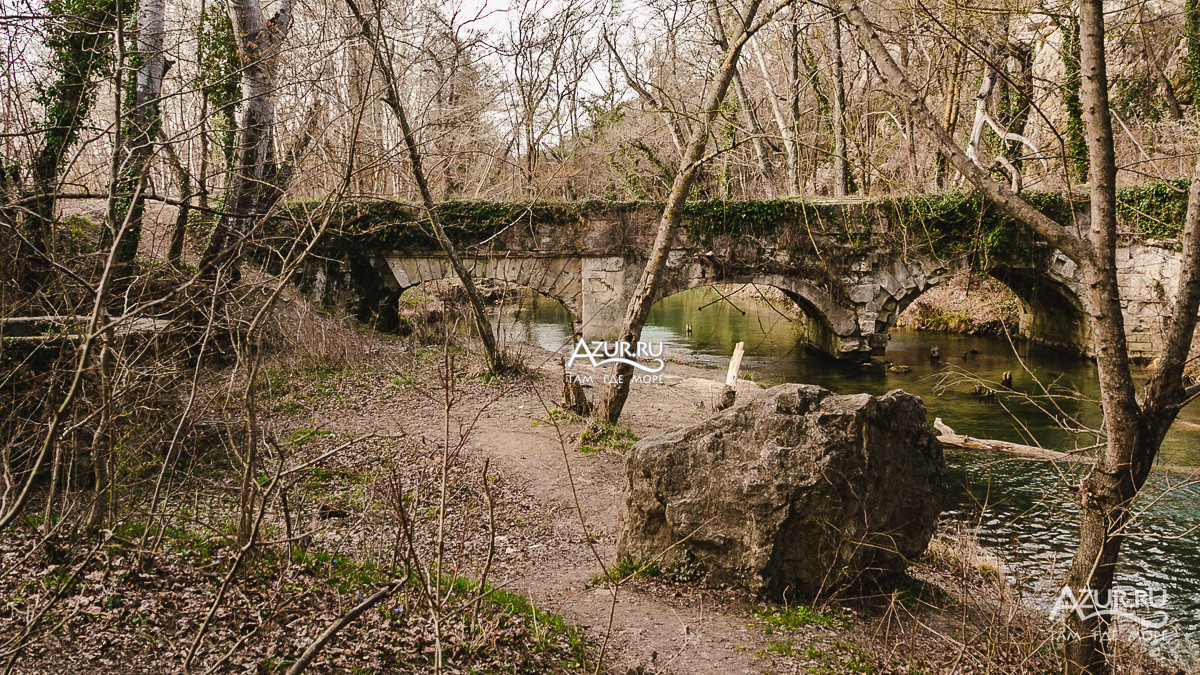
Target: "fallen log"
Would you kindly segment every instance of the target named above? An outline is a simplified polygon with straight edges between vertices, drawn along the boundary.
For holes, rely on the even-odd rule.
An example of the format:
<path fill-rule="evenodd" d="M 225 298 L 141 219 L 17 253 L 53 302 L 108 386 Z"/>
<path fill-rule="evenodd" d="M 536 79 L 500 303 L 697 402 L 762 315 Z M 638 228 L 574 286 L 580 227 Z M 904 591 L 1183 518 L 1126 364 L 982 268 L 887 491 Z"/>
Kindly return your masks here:
<path fill-rule="evenodd" d="M 933 425 L 938 434 L 939 441 L 945 446 L 956 447 L 966 449 L 993 452 L 1004 452 L 1026 456 L 1065 461 L 1090 461 L 1087 457 L 1026 445 L 991 439 L 980 439 L 958 434 L 951 428 L 943 422 L 941 418 L 936 418 Z"/>
<path fill-rule="evenodd" d="M 86 324 L 88 316 L 65 315 L 61 316 L 0 317 L 0 335 L 4 340 L 16 342 L 51 342 L 86 339 Z M 123 319 L 112 328 L 115 335 L 126 335 L 147 332 L 155 332 L 163 330 L 170 324 L 169 320 L 140 317 Z"/>
<path fill-rule="evenodd" d="M 963 449 L 988 452 L 1001 452 L 1024 457 L 1073 462 L 1094 463 L 1095 459 L 1089 456 L 1058 451 L 1032 446 L 991 439 L 981 439 L 959 434 L 943 422 L 941 418 L 935 418 L 933 425 L 938 434 L 938 440 L 945 446 Z M 1200 467 L 1162 464 L 1154 464 L 1151 470 L 1195 475 L 1200 477 Z"/>

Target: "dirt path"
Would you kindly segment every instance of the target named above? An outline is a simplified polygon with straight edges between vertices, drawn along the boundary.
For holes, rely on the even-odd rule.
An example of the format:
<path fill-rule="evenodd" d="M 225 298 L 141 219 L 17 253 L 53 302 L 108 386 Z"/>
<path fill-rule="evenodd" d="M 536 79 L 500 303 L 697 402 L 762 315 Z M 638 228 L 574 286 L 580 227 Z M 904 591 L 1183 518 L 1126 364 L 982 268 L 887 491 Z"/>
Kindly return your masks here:
<path fill-rule="evenodd" d="M 488 455 L 511 478 L 520 476 L 543 505 L 563 546 L 539 549 L 510 585 L 587 630 L 598 640 L 602 640 L 613 614 L 607 661 L 610 671 L 623 673 L 640 666 L 654 672 L 703 673 L 762 672 L 766 663 L 754 654 L 766 646 L 763 632 L 747 627 L 746 620 L 701 608 L 674 606 L 641 591 L 623 586 L 618 592 L 615 608 L 608 588 L 588 588 L 588 583 L 601 569 L 583 535 L 579 510 L 596 542 L 596 550 L 607 565 L 614 559 L 624 471 L 623 457 L 610 453 L 576 453 L 568 447 L 566 460 L 554 425 L 528 426 L 544 415 L 536 399 L 520 411 L 526 414 L 503 424 L 503 411 L 482 422 L 472 445 Z M 706 410 L 721 389 L 715 373 L 697 371 L 681 376 L 679 367 L 664 385 L 649 385 L 633 391 L 624 421 L 641 437 L 656 434 L 695 418 L 693 414 L 703 400 Z M 579 424 L 561 428 L 564 434 L 578 431 Z M 574 506 L 578 494 L 579 512 Z"/>
<path fill-rule="evenodd" d="M 718 612 L 702 590 L 685 591 L 689 597 L 671 603 L 625 584 L 619 589 L 615 606 L 610 590 L 588 584 L 602 570 L 596 556 L 609 566 L 614 560 L 624 472 L 624 457 L 614 452 L 579 453 L 575 448 L 583 423 L 548 424 L 546 410 L 556 408 L 561 387 L 556 366 L 547 366 L 532 386 L 521 387 L 486 406 L 469 434 L 467 449 L 490 459 L 494 472 L 519 485 L 535 506 L 527 518 L 537 523 L 535 539 L 520 532 L 501 533 L 497 551 L 513 563 L 510 574 L 492 580 L 495 585 L 521 592 L 536 603 L 586 629 L 598 645 L 608 636 L 605 659 L 606 672 L 703 673 L 760 673 L 770 669 L 772 656 L 765 654 L 767 635 L 749 625 L 749 619 Z M 722 388 L 723 374 L 671 363 L 663 384 L 637 386 L 632 392 L 622 422 L 643 438 L 708 415 Z M 409 408 L 362 411 L 331 422 L 329 428 L 343 432 L 412 433 L 441 437 L 441 415 L 430 406 L 417 413 Z M 479 400 L 462 404 L 456 414 L 459 422 L 468 426 L 479 409 Z M 580 519 L 581 512 L 596 549 L 588 545 Z M 743 382 L 744 396 L 752 396 L 760 388 Z M 596 399 L 598 386 L 588 393 Z"/>

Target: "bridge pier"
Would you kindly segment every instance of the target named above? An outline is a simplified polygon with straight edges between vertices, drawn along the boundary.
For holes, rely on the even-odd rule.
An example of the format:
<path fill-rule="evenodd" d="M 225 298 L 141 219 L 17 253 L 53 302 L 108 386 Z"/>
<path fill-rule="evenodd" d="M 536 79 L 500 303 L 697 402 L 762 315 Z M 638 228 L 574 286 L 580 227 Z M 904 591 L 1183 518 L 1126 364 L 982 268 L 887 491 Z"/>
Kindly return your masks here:
<path fill-rule="evenodd" d="M 618 338 L 630 296 L 636 287 L 638 278 L 629 279 L 626 260 L 622 257 L 590 257 L 581 259 L 580 279 L 581 291 L 581 311 L 575 322 L 576 329 L 581 331 L 584 339 L 612 341 Z"/>

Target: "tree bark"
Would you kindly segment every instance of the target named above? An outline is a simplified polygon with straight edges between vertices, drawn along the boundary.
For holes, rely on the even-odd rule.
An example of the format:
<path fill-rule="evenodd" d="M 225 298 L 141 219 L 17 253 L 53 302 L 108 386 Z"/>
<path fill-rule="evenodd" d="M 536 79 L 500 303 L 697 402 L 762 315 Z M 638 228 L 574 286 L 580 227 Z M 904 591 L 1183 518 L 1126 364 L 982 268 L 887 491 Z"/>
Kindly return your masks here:
<path fill-rule="evenodd" d="M 783 141 L 786 160 L 788 164 L 788 182 L 784 192 L 790 196 L 799 196 L 798 178 L 795 174 L 798 163 L 798 154 L 796 148 L 796 141 L 792 133 L 793 127 L 788 124 L 779 103 L 779 98 L 772 82 L 771 75 L 760 47 L 756 41 L 752 41 L 750 45 L 760 69 L 767 90 L 769 103 L 779 134 Z"/>
<path fill-rule="evenodd" d="M 1002 124 L 1009 133 L 1023 136 L 1032 111 L 1034 94 L 1033 49 L 1029 44 L 1009 42 L 1008 51 L 1014 63 L 1014 91 L 1010 91 L 1010 102 L 1007 117 Z M 1019 171 L 1022 165 L 1020 141 L 1008 141 L 1006 151 L 1013 164 Z"/>
<path fill-rule="evenodd" d="M 113 200 L 113 210 L 110 220 L 114 228 L 127 220 L 129 224 L 117 258 L 118 265 L 126 265 L 135 259 L 140 242 L 146 190 L 136 188 L 147 180 L 146 170 L 153 152 L 161 122 L 160 109 L 161 86 L 168 65 L 164 53 L 165 15 L 165 0 L 138 0 L 136 11 L 136 49 L 131 57 L 136 67 L 127 117 L 127 129 L 121 136 L 120 159 L 122 167 L 119 171 L 117 199 Z"/>
<path fill-rule="evenodd" d="M 789 24 L 790 32 L 790 50 L 788 87 L 789 93 L 790 130 L 788 136 L 792 141 L 788 158 L 789 186 L 793 195 L 798 197 L 801 193 L 802 177 L 800 173 L 800 138 L 799 134 L 800 116 L 800 91 L 801 87 L 800 52 L 800 23 L 798 14 L 794 11 Z"/>
<path fill-rule="evenodd" d="M 1200 108 L 1200 68 L 1200 0 L 1185 0 L 1184 7 L 1185 28 L 1184 37 L 1186 51 L 1185 68 L 1190 80 L 1190 100 L 1192 116 L 1195 116 Z"/>
<path fill-rule="evenodd" d="M 94 93 L 98 85 L 96 75 L 111 67 L 112 29 L 116 26 L 117 15 L 123 11 L 120 6 L 106 2 L 84 3 L 75 12 L 75 6 L 53 1 L 46 4 L 48 13 L 59 16 L 49 25 L 46 43 L 52 53 L 52 67 L 57 77 L 53 83 L 37 92 L 46 100 L 46 130 L 29 169 L 30 187 L 37 198 L 30 204 L 30 212 L 25 219 L 26 236 L 35 247 L 44 253 L 49 240 L 50 225 L 54 217 L 59 175 L 63 171 L 68 152 L 95 102 Z"/>
<path fill-rule="evenodd" d="M 952 60 L 952 71 L 946 91 L 946 99 L 944 111 L 944 127 L 948 136 L 953 137 L 957 127 L 961 82 L 965 57 L 965 50 L 956 49 L 953 53 Z M 946 185 L 947 159 L 943 151 L 939 148 L 936 153 L 935 162 L 935 187 L 940 189 Z"/>
<path fill-rule="evenodd" d="M 168 261 L 176 265 L 181 261 L 185 240 L 186 230 L 191 208 L 191 200 L 193 196 L 192 185 L 192 178 L 189 170 L 184 165 L 170 142 L 162 138 L 162 147 L 167 158 L 176 174 L 179 193 L 179 203 L 175 223 L 173 227 L 167 255 Z"/>
<path fill-rule="evenodd" d="M 1065 581 L 1079 598 L 1086 589 L 1103 603 L 1108 599 L 1123 538 L 1122 533 L 1130 517 L 1130 505 L 1150 470 L 1134 471 L 1134 457 L 1148 453 L 1152 458 L 1159 444 L 1147 438 L 1130 368 L 1117 278 L 1116 257 L 1117 233 L 1116 196 L 1116 167 L 1107 84 L 1102 0 L 1083 0 L 1079 3 L 1081 96 L 1090 170 L 1090 234 L 1094 264 L 1085 270 L 1088 309 L 1091 314 L 1107 446 L 1082 486 L 1080 542 Z M 1104 667 L 1108 619 L 1093 612 L 1083 619 L 1076 613 L 1068 613 L 1065 651 L 1068 673 L 1101 673 Z"/>
<path fill-rule="evenodd" d="M 253 229 L 259 217 L 277 201 L 285 186 L 277 184 L 273 135 L 275 123 L 274 92 L 279 50 L 292 25 L 292 7 L 295 0 L 283 0 L 280 9 L 269 21 L 265 20 L 258 0 L 228 0 L 228 8 L 243 69 L 241 75 L 242 113 L 237 135 L 234 165 L 230 178 L 224 210 L 217 223 L 201 260 L 201 267 L 208 267 L 215 274 L 215 267 L 234 260 L 234 249 Z"/>
<path fill-rule="evenodd" d="M 785 0 L 773 7 L 760 19 L 755 19 L 762 0 L 749 0 L 745 10 L 741 31 L 730 44 L 701 107 L 699 122 L 692 131 L 682 165 L 674 181 L 657 228 L 656 237 L 643 273 L 630 301 L 617 341 L 635 343 L 639 340 L 646 318 L 652 306 L 665 268 L 670 247 L 683 215 L 683 208 L 697 173 L 704 162 L 704 154 L 711 127 L 719 113 L 721 104 L 731 83 L 741 51 L 750 37 L 781 8 L 789 4 L 790 0 Z M 626 363 L 614 365 L 612 382 L 601 405 L 601 417 L 611 425 L 618 422 L 629 392 L 633 368 Z"/>

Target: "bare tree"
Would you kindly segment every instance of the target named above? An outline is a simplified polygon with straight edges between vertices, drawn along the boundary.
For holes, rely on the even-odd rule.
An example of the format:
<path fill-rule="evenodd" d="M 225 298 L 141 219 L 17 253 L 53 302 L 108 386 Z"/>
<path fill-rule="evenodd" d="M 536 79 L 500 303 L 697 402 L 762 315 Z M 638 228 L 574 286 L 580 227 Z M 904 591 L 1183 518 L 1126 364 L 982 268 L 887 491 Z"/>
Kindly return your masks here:
<path fill-rule="evenodd" d="M 854 0 L 840 0 L 839 7 L 857 30 L 859 42 L 876 64 L 887 86 L 911 108 L 923 131 L 936 143 L 953 165 L 995 204 L 1063 252 L 1079 266 L 1088 282 L 1087 308 L 1091 318 L 1101 391 L 1105 439 L 1094 468 L 1080 484 L 1080 542 L 1065 581 L 1078 598 L 1091 598 L 1097 607 L 1108 603 L 1121 546 L 1132 517 L 1131 505 L 1145 482 L 1165 434 L 1182 406 L 1200 393 L 1200 386 L 1185 387 L 1183 375 L 1200 308 L 1200 163 L 1193 171 L 1184 231 L 1182 263 L 1159 363 L 1140 398 L 1134 383 L 1126 341 L 1115 258 L 1117 241 L 1116 177 L 1117 166 L 1109 106 L 1104 11 L 1101 0 L 1079 0 L 1081 91 L 1090 167 L 1090 214 L 1070 229 L 1048 218 L 973 162 L 944 129 L 893 58 L 882 38 Z M 1068 634 L 1065 651 L 1068 673 L 1103 673 L 1109 621 L 1096 612 L 1067 613 Z"/>
<path fill-rule="evenodd" d="M 785 0 L 769 8 L 761 17 L 757 17 L 762 0 L 751 0 L 738 12 L 741 24 L 721 59 L 718 69 L 710 81 L 699 119 L 692 130 L 680 170 L 676 175 L 658 225 L 654 242 L 641 278 L 630 300 L 617 340 L 631 345 L 638 341 L 660 285 L 660 280 L 666 267 L 669 250 L 682 219 L 684 206 L 697 173 L 706 161 L 705 150 L 712 125 L 719 115 L 721 105 L 735 73 L 741 52 L 750 38 L 781 9 L 791 2 Z M 618 422 L 629 392 L 633 367 L 626 362 L 614 366 L 612 380 L 601 406 L 601 417 L 611 425 Z"/>
<path fill-rule="evenodd" d="M 235 246 L 251 233 L 260 216 L 276 202 L 291 175 L 277 164 L 274 134 L 276 119 L 274 102 L 279 52 L 293 23 L 292 12 L 294 0 L 283 0 L 275 15 L 269 20 L 265 19 L 259 0 L 229 0 L 229 13 L 233 22 L 236 42 L 243 65 L 241 115 L 237 133 L 235 157 L 224 213 L 218 220 L 202 258 L 202 265 L 215 265 L 229 260 Z"/>
<path fill-rule="evenodd" d="M 34 199 L 26 220 L 27 235 L 32 247 L 45 249 L 59 189 L 59 178 L 69 161 L 72 148 L 95 102 L 99 77 L 113 67 L 112 35 L 122 8 L 116 3 L 85 3 L 77 9 L 57 0 L 47 3 L 47 9 L 53 16 L 46 38 L 46 43 L 51 52 L 54 78 L 50 83 L 38 86 L 38 95 L 46 104 L 44 129 L 40 146 L 36 151 L 28 171 Z"/>
<path fill-rule="evenodd" d="M 771 159 L 764 135 L 756 117 L 752 102 L 739 71 L 734 71 L 733 86 L 736 93 L 740 111 L 755 151 L 759 174 L 765 183 L 770 196 L 774 196 L 774 179 Z M 723 50 L 729 50 L 729 44 L 720 8 L 716 0 L 711 0 L 711 17 L 717 45 Z"/>
<path fill-rule="evenodd" d="M 132 89 L 132 104 L 126 117 L 128 129 L 120 135 L 121 142 L 118 193 L 110 219 L 111 223 L 122 223 L 128 218 L 130 224 L 118 256 L 118 264 L 131 263 L 136 256 L 141 237 L 143 215 L 145 204 L 145 190 L 137 189 L 147 181 L 147 167 L 159 135 L 160 119 L 159 103 L 167 62 L 164 50 L 165 0 L 138 0 L 136 12 L 136 50 L 131 56 L 136 67 Z"/>
<path fill-rule="evenodd" d="M 370 43 L 386 83 L 384 101 L 396 116 L 408 155 L 413 176 L 419 190 L 426 216 L 430 221 L 437 239 L 465 290 L 474 313 L 475 322 L 483 345 L 489 369 L 498 372 L 504 365 L 482 298 L 469 272 L 441 223 L 435 202 L 422 166 L 421 155 L 415 134 L 410 125 L 403 106 L 389 54 L 380 44 L 379 20 L 376 14 L 374 25 L 353 0 L 345 0 L 361 27 L 362 34 Z"/>

